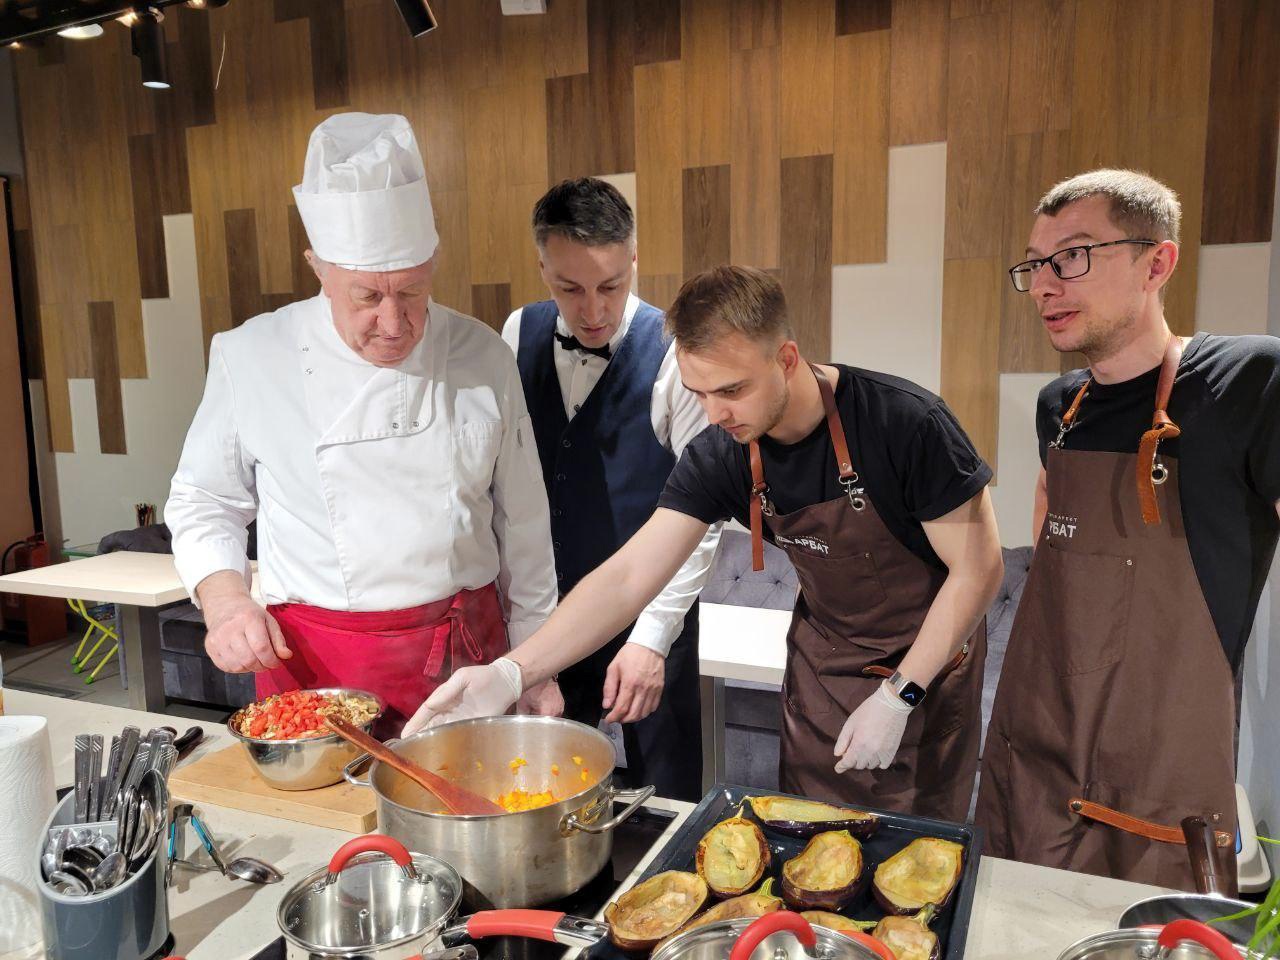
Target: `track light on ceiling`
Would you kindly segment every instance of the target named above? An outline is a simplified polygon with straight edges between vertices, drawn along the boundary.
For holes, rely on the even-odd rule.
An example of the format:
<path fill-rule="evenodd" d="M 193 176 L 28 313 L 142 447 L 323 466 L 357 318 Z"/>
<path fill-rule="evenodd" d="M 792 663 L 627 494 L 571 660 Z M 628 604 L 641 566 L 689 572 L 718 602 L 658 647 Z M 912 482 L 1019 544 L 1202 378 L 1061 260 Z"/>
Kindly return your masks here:
<path fill-rule="evenodd" d="M 138 12 L 136 21 L 131 25 L 132 54 L 139 59 L 143 86 L 154 89 L 168 89 L 170 85 L 167 69 L 164 34 L 161 25 L 163 16 L 155 7 Z"/>
<path fill-rule="evenodd" d="M 101 24 L 95 23 L 72 26 L 58 31 L 57 32 L 59 36 L 70 39 L 91 39 L 101 36 L 104 32 Z"/>
<path fill-rule="evenodd" d="M 416 38 L 422 36 L 435 29 L 438 23 L 427 0 L 395 0 L 400 13 L 411 35 Z"/>

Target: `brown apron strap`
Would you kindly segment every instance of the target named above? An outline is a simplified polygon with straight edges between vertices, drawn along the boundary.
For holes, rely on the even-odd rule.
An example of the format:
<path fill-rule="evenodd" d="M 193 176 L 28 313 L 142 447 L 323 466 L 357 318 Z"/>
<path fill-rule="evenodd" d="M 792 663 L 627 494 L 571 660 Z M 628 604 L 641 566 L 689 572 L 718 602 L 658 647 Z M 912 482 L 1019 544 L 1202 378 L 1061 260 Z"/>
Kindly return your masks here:
<path fill-rule="evenodd" d="M 1156 459 L 1159 444 L 1163 439 L 1180 436 L 1180 428 L 1168 417 L 1167 408 L 1177 370 L 1183 350 L 1183 343 L 1180 337 L 1171 334 L 1167 345 L 1159 376 L 1152 428 L 1143 434 L 1139 444 L 1138 459 L 1135 471 L 1138 495 L 1144 522 L 1149 525 L 1160 524 L 1160 514 L 1155 489 L 1156 477 L 1159 472 L 1163 483 L 1163 466 L 1157 466 Z"/>
<path fill-rule="evenodd" d="M 1072 426 L 1075 416 L 1092 383 L 1092 378 L 1089 378 L 1081 387 L 1077 392 L 1070 406 L 1061 418 L 1061 424 L 1063 428 L 1068 429 Z"/>
<path fill-rule="evenodd" d="M 858 475 L 853 468 L 841 419 L 835 402 L 833 389 L 817 365 L 810 363 L 823 403 L 829 434 L 838 463 L 840 480 L 845 486 L 854 508 L 860 510 L 866 505 L 859 490 L 853 490 L 851 485 L 858 481 Z M 763 517 L 766 507 L 768 485 L 765 481 L 759 446 L 755 439 L 748 443 L 748 450 L 752 484 L 749 512 L 753 571 L 764 571 L 763 546 Z"/>
<path fill-rule="evenodd" d="M 1074 797 L 1069 802 L 1069 809 L 1080 816 L 1150 840 L 1168 843 L 1186 845 L 1186 837 L 1181 826 L 1168 826 L 1141 819 L 1097 803 Z M 1219 847 L 1234 846 L 1235 840 L 1233 834 L 1223 831 L 1214 831 L 1215 844 Z"/>
<path fill-rule="evenodd" d="M 752 569 L 757 572 L 764 571 L 763 546 L 763 510 L 768 487 L 764 480 L 762 464 L 758 442 L 752 439 L 749 443 L 749 457 L 752 480 L 752 486 L 749 507 L 751 546 L 752 550 Z"/>

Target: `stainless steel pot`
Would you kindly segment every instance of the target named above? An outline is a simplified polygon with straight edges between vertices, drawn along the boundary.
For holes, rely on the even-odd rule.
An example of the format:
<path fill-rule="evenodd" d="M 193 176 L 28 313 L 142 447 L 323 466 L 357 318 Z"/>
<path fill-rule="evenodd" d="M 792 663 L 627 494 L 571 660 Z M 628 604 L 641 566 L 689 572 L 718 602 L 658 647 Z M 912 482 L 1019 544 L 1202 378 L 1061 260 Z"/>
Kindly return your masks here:
<path fill-rule="evenodd" d="M 452 865 L 464 879 L 464 900 L 476 907 L 531 907 L 557 900 L 582 888 L 606 865 L 612 850 L 612 831 L 654 794 L 653 786 L 634 791 L 613 788 L 614 748 L 608 737 L 595 728 L 557 717 L 503 716 L 466 720 L 435 727 L 400 741 L 387 742 L 397 753 L 484 796 L 494 797 L 520 784 L 533 791 L 550 788 L 563 799 L 539 809 L 489 816 L 456 816 L 447 814 L 432 794 L 375 759 L 365 781 L 356 776 L 367 757 L 349 765 L 344 774 L 349 782 L 376 791 L 378 831 L 400 840 L 410 849 L 429 850 Z M 629 804 L 618 815 L 611 815 L 615 799 Z M 520 759 L 526 762 L 513 771 L 512 763 Z"/>
<path fill-rule="evenodd" d="M 1247 955 L 1242 948 L 1232 944 L 1224 935 L 1202 923 L 1190 920 L 1179 920 L 1159 928 L 1125 929 L 1105 932 L 1079 941 L 1060 954 L 1058 960 L 1213 960 L 1240 960 Z"/>
<path fill-rule="evenodd" d="M 575 947 L 589 946 L 608 933 L 605 925 L 551 911 L 514 910 L 482 912 L 450 926 L 462 896 L 462 879 L 449 864 L 434 857 L 409 851 L 392 838 L 376 834 L 354 838 L 336 852 L 327 867 L 312 871 L 287 891 L 277 910 L 277 921 L 286 941 L 286 960 L 403 960 L 417 950 L 414 960 L 477 960 L 474 947 L 455 948 L 459 939 L 504 935 L 533 937 Z"/>
<path fill-rule="evenodd" d="M 677 935 L 659 946 L 652 954 L 651 960 L 816 960 L 895 960 L 895 955 L 882 942 L 862 933 L 837 933 L 826 928 L 813 926 L 796 912 L 780 911 L 754 919 L 745 918 L 712 922 Z"/>

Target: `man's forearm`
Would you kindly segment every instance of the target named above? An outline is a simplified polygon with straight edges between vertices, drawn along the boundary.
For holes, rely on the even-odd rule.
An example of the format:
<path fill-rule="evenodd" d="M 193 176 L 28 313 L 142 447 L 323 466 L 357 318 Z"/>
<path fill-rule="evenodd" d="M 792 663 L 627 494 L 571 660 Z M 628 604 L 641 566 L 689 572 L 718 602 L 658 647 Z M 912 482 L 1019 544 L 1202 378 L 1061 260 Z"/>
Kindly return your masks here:
<path fill-rule="evenodd" d="M 195 590 L 207 620 L 211 610 L 215 611 L 221 603 L 229 599 L 239 599 L 251 597 L 250 592 L 241 574 L 232 570 L 221 570 L 206 576 L 197 586 Z"/>
<path fill-rule="evenodd" d="M 907 678 L 927 688 L 959 651 L 985 615 L 998 590 L 1002 575 L 1000 564 L 993 568 L 968 571 L 954 570 L 949 574 L 932 603 L 916 639 L 901 662 L 899 670 Z"/>

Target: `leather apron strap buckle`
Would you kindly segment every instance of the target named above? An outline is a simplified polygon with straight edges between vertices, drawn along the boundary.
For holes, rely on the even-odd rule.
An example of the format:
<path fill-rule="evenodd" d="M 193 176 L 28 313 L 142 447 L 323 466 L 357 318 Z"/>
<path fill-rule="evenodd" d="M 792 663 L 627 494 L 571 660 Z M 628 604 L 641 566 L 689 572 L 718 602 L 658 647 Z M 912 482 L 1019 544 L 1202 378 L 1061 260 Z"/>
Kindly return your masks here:
<path fill-rule="evenodd" d="M 1168 826 L 1139 818 L 1101 804 L 1079 798 L 1073 798 L 1068 803 L 1069 809 L 1079 816 L 1157 842 L 1186 845 L 1185 833 L 1181 827 Z M 1214 831 L 1214 842 L 1219 848 L 1234 847 L 1235 839 L 1233 834 L 1225 831 Z"/>
<path fill-rule="evenodd" d="M 1183 348 L 1182 338 L 1174 335 L 1169 338 L 1159 376 L 1152 427 L 1141 436 L 1135 473 L 1138 496 L 1144 524 L 1157 526 L 1161 521 L 1155 487 L 1168 479 L 1169 471 L 1158 459 L 1158 448 L 1161 441 L 1179 436 L 1181 430 L 1168 415 L 1167 409 Z"/>

